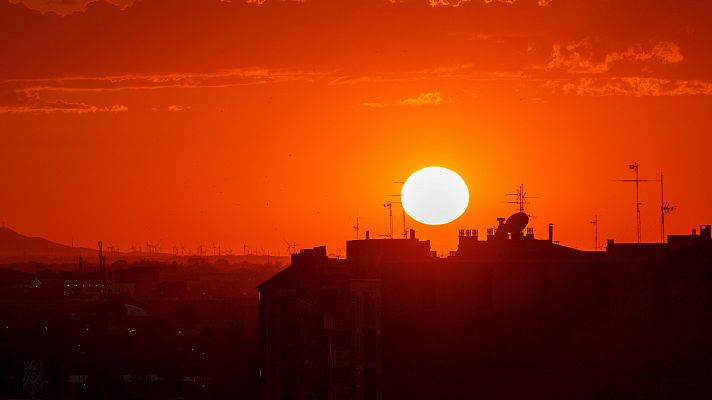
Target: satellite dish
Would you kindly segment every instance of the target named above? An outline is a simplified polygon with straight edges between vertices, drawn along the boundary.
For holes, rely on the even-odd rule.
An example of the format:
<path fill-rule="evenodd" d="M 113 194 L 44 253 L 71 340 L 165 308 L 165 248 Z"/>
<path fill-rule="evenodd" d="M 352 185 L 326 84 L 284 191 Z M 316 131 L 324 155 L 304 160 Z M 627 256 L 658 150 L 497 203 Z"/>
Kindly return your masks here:
<path fill-rule="evenodd" d="M 518 212 L 510 216 L 506 221 L 504 228 L 506 232 L 514 234 L 522 232 L 526 227 L 529 221 L 529 217 L 526 213 L 522 212 Z"/>

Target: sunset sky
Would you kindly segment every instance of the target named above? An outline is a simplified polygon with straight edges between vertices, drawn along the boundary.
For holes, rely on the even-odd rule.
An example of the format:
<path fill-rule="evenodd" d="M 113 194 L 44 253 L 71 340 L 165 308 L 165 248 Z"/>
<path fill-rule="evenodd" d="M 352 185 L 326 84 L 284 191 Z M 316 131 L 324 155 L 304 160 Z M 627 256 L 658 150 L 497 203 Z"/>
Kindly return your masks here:
<path fill-rule="evenodd" d="M 374 236 L 388 232 L 388 211 L 383 207 L 412 171 L 435 164 L 459 172 L 470 188 L 470 206 L 460 220 L 433 228 L 408 220 L 408 225 L 441 252 L 457 248 L 457 228 L 479 228 L 481 232 L 517 209 L 506 196 L 522 184 L 533 198 L 527 208 L 538 237 L 545 237 L 548 223 L 554 223 L 556 239 L 569 246 L 592 250 L 594 238 L 593 215 L 599 213 L 599 240 L 635 241 L 635 187 L 615 180 L 634 177 L 627 164 L 639 161 L 641 178 L 656 179 L 664 172 L 667 199 L 678 208 L 667 218 L 667 233 L 687 233 L 701 223 L 712 223 L 710 171 L 712 95 L 712 3 L 707 0 L 311 0 L 295 1 L 143 0 L 114 2 L 75 0 L 0 0 L 0 221 L 19 232 L 60 242 L 94 246 L 99 238 L 120 248 L 160 241 L 164 252 L 176 245 L 220 244 L 241 254 L 244 241 L 250 250 L 286 254 L 286 240 L 302 248 L 326 244 L 330 253 L 346 254 L 344 241 L 355 237 L 355 219 Z M 660 183 L 641 183 L 643 241 L 659 241 Z M 393 207 L 399 227 L 400 209 Z"/>

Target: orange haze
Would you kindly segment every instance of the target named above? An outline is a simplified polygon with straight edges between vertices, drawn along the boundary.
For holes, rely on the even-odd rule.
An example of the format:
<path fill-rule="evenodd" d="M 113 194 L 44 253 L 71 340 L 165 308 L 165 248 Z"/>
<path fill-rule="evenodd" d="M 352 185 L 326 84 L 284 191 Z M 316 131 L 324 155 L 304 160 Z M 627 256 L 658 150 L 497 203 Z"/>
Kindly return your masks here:
<path fill-rule="evenodd" d="M 344 240 L 353 238 L 355 218 L 375 236 L 387 233 L 388 215 L 383 205 L 412 171 L 434 164 L 458 171 L 471 188 L 471 204 L 461 219 L 439 228 L 407 222 L 439 251 L 455 249 L 458 227 L 486 229 L 515 210 L 505 196 L 522 183 L 533 198 L 528 208 L 538 237 L 545 236 L 547 223 L 554 222 L 556 239 L 567 245 L 591 250 L 594 237 L 593 214 L 600 214 L 599 238 L 635 241 L 634 187 L 614 180 L 634 177 L 626 166 L 634 159 L 640 163 L 641 178 L 656 179 L 665 172 L 666 197 L 679 208 L 668 217 L 668 232 L 684 232 L 700 223 L 712 223 L 712 187 L 708 173 L 712 139 L 709 122 L 712 109 L 712 5 L 708 1 L 500 0 L 317 0 L 295 1 L 142 0 L 121 2 L 0 1 L 0 221 L 19 232 L 82 245 L 101 239 L 123 249 L 160 240 L 163 252 L 178 244 L 189 248 L 220 243 L 226 249 L 286 253 L 285 240 L 304 247 L 326 244 L 330 252 L 344 254 Z M 641 184 L 643 240 L 658 241 L 660 196 L 658 182 Z"/>

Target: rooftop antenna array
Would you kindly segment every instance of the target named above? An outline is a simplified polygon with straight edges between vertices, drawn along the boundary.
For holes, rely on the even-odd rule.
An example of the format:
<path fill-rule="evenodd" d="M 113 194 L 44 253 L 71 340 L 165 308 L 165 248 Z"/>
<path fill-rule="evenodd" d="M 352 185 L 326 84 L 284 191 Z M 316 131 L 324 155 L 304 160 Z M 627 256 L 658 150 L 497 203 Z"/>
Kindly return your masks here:
<path fill-rule="evenodd" d="M 392 207 L 393 203 L 391 201 L 387 201 L 383 206 L 389 209 L 389 234 L 385 236 L 391 239 L 393 238 L 393 218 Z"/>
<path fill-rule="evenodd" d="M 515 193 L 508 193 L 504 195 L 509 196 L 515 196 L 516 201 L 508 201 L 508 203 L 513 204 L 518 204 L 518 211 L 523 213 L 525 209 L 525 205 L 530 203 L 526 200 L 532 198 L 538 198 L 536 197 L 528 196 L 524 189 L 524 185 L 520 184 Z"/>
<path fill-rule="evenodd" d="M 594 225 L 595 234 L 594 237 L 594 250 L 597 251 L 599 250 L 598 239 L 598 214 L 595 214 L 593 220 L 590 221 L 590 224 Z"/>
<path fill-rule="evenodd" d="M 661 214 L 660 218 L 661 224 L 661 243 L 665 243 L 665 216 L 675 210 L 675 206 L 672 206 L 669 202 L 665 201 L 664 193 L 663 178 L 663 173 L 661 173 L 660 176 L 661 201 Z"/>
<path fill-rule="evenodd" d="M 643 179 L 639 179 L 639 165 L 635 160 L 627 167 L 635 173 L 635 179 L 624 179 L 618 181 L 625 182 L 630 182 L 635 183 L 636 193 L 636 214 L 637 236 L 637 242 L 641 244 L 641 235 L 642 227 L 641 220 L 640 207 L 642 204 L 639 199 L 639 184 L 642 182 L 648 182 L 651 180 Z"/>

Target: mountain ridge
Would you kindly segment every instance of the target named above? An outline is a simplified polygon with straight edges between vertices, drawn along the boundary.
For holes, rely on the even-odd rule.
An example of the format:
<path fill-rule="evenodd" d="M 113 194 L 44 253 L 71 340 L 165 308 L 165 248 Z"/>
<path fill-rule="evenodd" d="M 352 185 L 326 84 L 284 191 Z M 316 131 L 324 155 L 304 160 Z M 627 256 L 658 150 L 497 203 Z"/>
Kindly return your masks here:
<path fill-rule="evenodd" d="M 81 256 L 89 262 L 98 261 L 98 250 L 85 247 L 75 247 L 57 243 L 41 237 L 32 237 L 21 234 L 7 227 L 0 227 L 0 263 L 27 262 L 76 262 Z M 107 261 L 125 260 L 129 261 L 146 260 L 166 261 L 175 260 L 189 260 L 193 258 L 197 258 L 214 261 L 218 259 L 225 259 L 232 263 L 244 261 L 257 264 L 264 264 L 270 262 L 280 262 L 284 264 L 288 264 L 288 257 L 282 256 L 252 255 L 215 255 L 205 256 L 189 255 L 179 256 L 167 253 L 125 252 L 108 252 L 105 247 L 104 253 L 107 257 Z"/>

